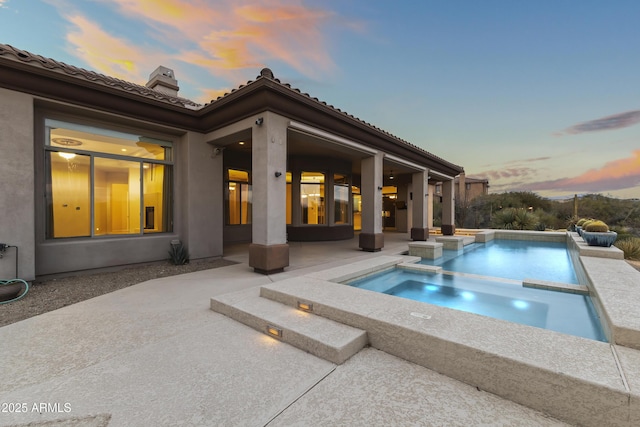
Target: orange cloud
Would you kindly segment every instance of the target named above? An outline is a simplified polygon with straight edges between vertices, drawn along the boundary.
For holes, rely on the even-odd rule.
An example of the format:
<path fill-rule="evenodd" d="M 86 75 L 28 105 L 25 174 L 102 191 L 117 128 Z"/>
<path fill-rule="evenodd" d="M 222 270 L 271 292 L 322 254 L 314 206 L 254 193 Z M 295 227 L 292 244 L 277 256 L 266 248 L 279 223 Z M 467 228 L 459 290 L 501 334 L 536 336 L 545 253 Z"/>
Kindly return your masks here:
<path fill-rule="evenodd" d="M 45 0 L 57 8 L 73 26 L 67 37 L 74 54 L 91 68 L 108 75 L 139 83 L 146 82 L 150 70 L 161 64 L 178 70 L 181 66 L 194 66 L 225 81 L 233 87 L 255 77 L 260 68 L 279 62 L 284 63 L 309 78 L 320 78 L 333 72 L 336 66 L 328 50 L 325 26 L 331 22 L 339 28 L 355 31 L 364 27 L 340 17 L 328 10 L 308 7 L 299 0 L 263 0 L 257 3 L 246 0 L 219 0 L 215 2 L 204 0 L 98 0 L 103 6 L 131 21 L 137 31 L 153 39 L 142 46 L 140 41 L 131 40 L 109 34 L 108 29 L 98 24 L 99 20 L 86 13 L 74 12 L 83 8 L 79 5 L 61 0 Z M 190 72 L 182 74 L 179 81 L 188 82 L 197 73 Z M 210 92 L 204 92 L 200 99 L 206 99 Z M 219 79 L 214 85 L 221 86 Z"/>
<path fill-rule="evenodd" d="M 195 101 L 200 103 L 205 104 L 217 99 L 217 98 L 222 96 L 229 92 L 229 90 L 223 89 L 202 89 L 201 91 L 202 95 L 197 99 Z"/>
<path fill-rule="evenodd" d="M 224 12 L 218 12 L 227 9 L 226 5 L 219 4 L 215 7 L 203 1 L 165 0 L 103 0 L 104 3 L 117 6 L 124 15 L 151 23 L 159 24 L 163 27 L 169 27 L 185 35 L 189 35 L 194 39 L 198 39 L 212 27 L 219 25 L 222 20 Z"/>
<path fill-rule="evenodd" d="M 309 8 L 296 1 L 286 0 L 271 0 L 259 6 L 238 1 L 221 2 L 213 6 L 203 1 L 186 2 L 175 0 L 109 0 L 109 4 L 116 4 L 122 13 L 130 17 L 147 22 L 159 32 L 167 43 L 187 42 L 198 47 L 183 49 L 175 58 L 182 60 L 196 59 L 198 64 L 206 64 L 212 73 L 230 76 L 228 71 L 246 68 L 257 68 L 270 61 L 277 60 L 283 61 L 307 76 L 317 76 L 329 71 L 335 66 L 326 48 L 321 26 L 332 14 L 328 12 Z"/>
<path fill-rule="evenodd" d="M 518 188 L 511 188 L 515 191 L 520 190 L 536 191 L 543 190 L 563 190 L 596 192 L 616 190 L 630 188 L 640 185 L 640 150 L 635 150 L 630 157 L 609 162 L 599 169 L 592 169 L 576 177 L 525 184 Z"/>
<path fill-rule="evenodd" d="M 146 81 L 137 65 L 147 55 L 139 49 L 131 46 L 126 40 L 116 38 L 103 31 L 99 26 L 80 15 L 66 17 L 75 27 L 67 36 L 67 40 L 73 47 L 75 56 L 80 58 L 91 67 L 111 76 L 134 82 Z"/>

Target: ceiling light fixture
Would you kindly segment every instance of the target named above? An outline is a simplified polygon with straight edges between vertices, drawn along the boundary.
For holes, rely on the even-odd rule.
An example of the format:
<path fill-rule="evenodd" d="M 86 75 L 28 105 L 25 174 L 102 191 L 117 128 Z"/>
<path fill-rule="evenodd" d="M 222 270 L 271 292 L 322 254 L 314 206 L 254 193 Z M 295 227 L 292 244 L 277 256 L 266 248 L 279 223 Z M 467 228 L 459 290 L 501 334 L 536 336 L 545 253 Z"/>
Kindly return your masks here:
<path fill-rule="evenodd" d="M 78 140 L 67 138 L 52 138 L 52 142 L 58 145 L 67 146 L 78 146 L 82 145 L 82 142 Z"/>

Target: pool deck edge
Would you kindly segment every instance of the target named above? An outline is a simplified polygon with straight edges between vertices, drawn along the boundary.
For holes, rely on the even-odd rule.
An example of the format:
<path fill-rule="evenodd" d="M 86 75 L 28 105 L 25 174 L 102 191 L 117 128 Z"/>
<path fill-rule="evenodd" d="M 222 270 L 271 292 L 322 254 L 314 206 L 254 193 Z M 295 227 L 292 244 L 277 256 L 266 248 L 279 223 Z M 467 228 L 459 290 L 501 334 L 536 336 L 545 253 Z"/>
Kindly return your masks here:
<path fill-rule="evenodd" d="M 570 422 L 585 425 L 628 425 L 632 395 L 624 385 L 623 377 L 609 344 L 499 320 L 372 292 L 312 278 L 301 277 L 262 286 L 261 296 L 292 306 L 300 297 L 313 302 L 315 314 L 367 331 L 369 344 L 373 347 L 497 395 Z"/>

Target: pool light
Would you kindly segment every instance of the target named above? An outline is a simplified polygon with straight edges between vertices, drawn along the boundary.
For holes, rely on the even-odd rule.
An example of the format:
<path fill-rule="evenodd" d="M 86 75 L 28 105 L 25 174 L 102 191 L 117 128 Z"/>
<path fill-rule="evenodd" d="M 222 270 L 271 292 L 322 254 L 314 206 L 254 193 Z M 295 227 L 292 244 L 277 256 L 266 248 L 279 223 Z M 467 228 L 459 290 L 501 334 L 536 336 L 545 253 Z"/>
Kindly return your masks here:
<path fill-rule="evenodd" d="M 468 301 L 474 300 L 475 298 L 475 294 L 471 292 L 465 291 L 460 294 L 462 298 Z"/>
<path fill-rule="evenodd" d="M 528 308 L 529 307 L 529 303 L 525 301 L 519 300 L 514 300 L 512 303 L 512 305 L 516 308 L 523 310 Z"/>

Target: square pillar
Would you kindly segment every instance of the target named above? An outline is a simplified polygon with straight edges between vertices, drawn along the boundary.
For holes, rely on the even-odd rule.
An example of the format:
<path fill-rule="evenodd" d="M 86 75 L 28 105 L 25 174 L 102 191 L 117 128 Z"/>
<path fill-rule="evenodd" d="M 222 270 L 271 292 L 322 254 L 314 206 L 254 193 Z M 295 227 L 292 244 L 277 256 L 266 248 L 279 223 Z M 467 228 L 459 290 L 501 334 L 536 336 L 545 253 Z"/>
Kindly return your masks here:
<path fill-rule="evenodd" d="M 383 156 L 381 152 L 376 155 L 363 159 L 361 163 L 361 183 L 362 205 L 362 228 L 359 237 L 359 247 L 365 251 L 373 252 L 380 251 L 384 245 L 384 236 L 382 232 L 382 193 L 383 171 Z"/>
<path fill-rule="evenodd" d="M 263 120 L 257 120 L 253 127 L 252 142 L 252 243 L 249 248 L 249 264 L 257 273 L 270 274 L 280 272 L 289 265 L 289 247 L 286 240 L 286 191 L 287 119 L 269 112 L 258 115 Z"/>
<path fill-rule="evenodd" d="M 441 229 L 443 235 L 455 235 L 455 210 L 454 187 L 454 178 L 443 181 L 442 190 L 443 194 L 442 203 L 442 224 Z"/>
<path fill-rule="evenodd" d="M 433 222 L 434 224 L 433 209 L 434 203 L 435 185 L 431 184 L 428 187 L 428 193 L 427 202 L 428 206 L 427 223 L 427 228 L 431 229 L 432 228 L 434 227 Z"/>
<path fill-rule="evenodd" d="M 411 239 L 415 241 L 427 241 L 429 233 L 428 224 L 428 213 L 429 209 L 428 196 L 428 171 L 423 171 L 412 174 L 412 190 L 413 195 L 412 212 L 412 216 Z"/>

